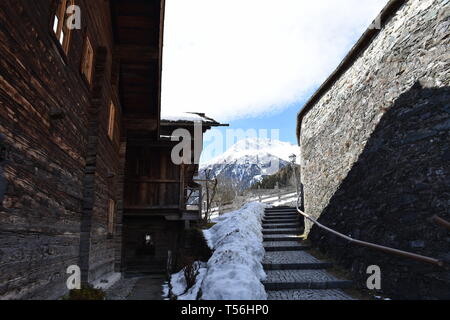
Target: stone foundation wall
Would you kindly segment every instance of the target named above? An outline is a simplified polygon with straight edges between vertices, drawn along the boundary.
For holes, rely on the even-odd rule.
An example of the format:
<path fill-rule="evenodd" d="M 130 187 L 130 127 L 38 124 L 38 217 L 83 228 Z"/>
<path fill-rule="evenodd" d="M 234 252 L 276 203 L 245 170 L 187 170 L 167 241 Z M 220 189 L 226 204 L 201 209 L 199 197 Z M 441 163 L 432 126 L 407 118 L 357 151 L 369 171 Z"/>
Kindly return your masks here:
<path fill-rule="evenodd" d="M 443 259 L 450 259 L 450 233 L 427 220 L 435 214 L 450 221 L 450 174 L 448 165 L 450 158 L 450 114 L 449 96 L 450 75 L 448 46 L 449 36 L 449 6 L 447 0 L 411 1 L 406 2 L 386 24 L 376 37 L 350 67 L 302 118 L 300 133 L 302 180 L 305 186 L 305 210 L 325 224 L 345 234 L 364 240 Z M 379 265 L 383 273 L 383 292 L 394 297 L 407 298 L 450 298 L 450 273 L 441 268 L 352 246 L 306 223 L 309 238 L 323 250 L 331 254 L 344 265 L 351 268 L 356 278 L 363 285 L 367 279 L 366 266 L 374 264 Z"/>

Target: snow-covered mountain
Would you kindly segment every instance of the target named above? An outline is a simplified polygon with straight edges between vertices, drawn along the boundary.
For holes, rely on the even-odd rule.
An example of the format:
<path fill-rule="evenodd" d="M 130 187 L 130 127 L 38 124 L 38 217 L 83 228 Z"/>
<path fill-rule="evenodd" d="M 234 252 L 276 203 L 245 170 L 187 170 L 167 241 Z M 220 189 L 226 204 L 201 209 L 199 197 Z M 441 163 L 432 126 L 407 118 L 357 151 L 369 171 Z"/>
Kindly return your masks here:
<path fill-rule="evenodd" d="M 290 163 L 289 156 L 293 154 L 299 155 L 299 147 L 286 142 L 276 140 L 257 138 L 251 138 L 240 140 L 223 154 L 207 162 L 200 165 L 200 174 L 203 178 L 205 170 L 212 170 L 212 176 L 223 177 L 230 179 L 238 189 L 243 190 L 247 188 L 264 177 L 275 173 Z"/>

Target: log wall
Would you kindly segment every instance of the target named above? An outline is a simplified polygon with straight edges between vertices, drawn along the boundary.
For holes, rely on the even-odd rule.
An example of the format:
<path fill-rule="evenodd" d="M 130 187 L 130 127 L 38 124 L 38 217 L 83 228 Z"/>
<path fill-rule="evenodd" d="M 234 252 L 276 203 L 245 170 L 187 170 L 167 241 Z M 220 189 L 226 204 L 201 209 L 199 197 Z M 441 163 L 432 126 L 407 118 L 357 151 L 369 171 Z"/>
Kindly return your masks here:
<path fill-rule="evenodd" d="M 5 144 L 9 150 L 8 162 L 2 166 L 7 184 L 5 195 L 0 208 L 0 298 L 57 298 L 66 292 L 67 266 L 80 263 L 80 230 L 82 221 L 87 221 L 88 228 L 84 230 L 84 240 L 89 239 L 87 249 L 90 254 L 90 280 L 94 280 L 112 271 L 114 263 L 114 239 L 107 239 L 107 206 L 109 199 L 115 199 L 119 167 L 119 143 L 111 142 L 107 135 L 108 110 L 111 99 L 118 99 L 111 83 L 111 70 L 113 47 L 109 2 L 98 0 L 81 0 L 76 2 L 82 9 L 82 30 L 73 30 L 68 55 L 64 54 L 51 28 L 56 2 L 49 0 L 30 1 L 26 0 L 3 0 L 0 9 L 0 131 L 5 136 Z M 86 33 L 90 37 L 95 53 L 94 58 L 96 69 L 92 88 L 87 84 L 80 71 Z"/>

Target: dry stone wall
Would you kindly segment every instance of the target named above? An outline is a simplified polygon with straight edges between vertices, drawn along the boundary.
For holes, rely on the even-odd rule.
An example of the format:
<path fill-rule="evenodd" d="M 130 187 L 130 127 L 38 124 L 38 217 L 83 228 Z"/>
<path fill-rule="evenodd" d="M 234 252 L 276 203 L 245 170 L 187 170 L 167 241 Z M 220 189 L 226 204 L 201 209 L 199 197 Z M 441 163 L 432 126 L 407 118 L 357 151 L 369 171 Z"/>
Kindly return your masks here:
<path fill-rule="evenodd" d="M 410 0 L 403 5 L 350 67 L 303 117 L 300 132 L 302 179 L 305 189 L 305 210 L 329 226 L 354 237 L 444 259 L 450 259 L 450 236 L 448 231 L 429 222 L 429 218 L 436 214 L 450 221 L 450 174 L 448 165 L 450 158 L 450 97 L 449 93 L 450 75 L 448 45 L 449 41 L 450 11 L 449 0 L 432 0 L 420 1 Z M 365 283 L 367 265 L 379 264 L 384 272 L 384 292 L 403 298 L 449 298 L 450 274 L 442 269 L 354 247 L 307 224 L 310 239 L 352 269 L 356 278 Z"/>

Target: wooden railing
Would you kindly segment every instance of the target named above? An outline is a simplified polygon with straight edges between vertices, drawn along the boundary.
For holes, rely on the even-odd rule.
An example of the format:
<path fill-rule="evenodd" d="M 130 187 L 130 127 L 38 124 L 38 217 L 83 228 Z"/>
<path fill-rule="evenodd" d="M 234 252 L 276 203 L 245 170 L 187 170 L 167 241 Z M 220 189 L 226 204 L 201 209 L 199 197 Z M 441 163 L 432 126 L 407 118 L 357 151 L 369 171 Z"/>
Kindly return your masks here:
<path fill-rule="evenodd" d="M 245 196 L 239 197 L 241 201 L 237 201 L 241 203 L 234 202 L 225 204 L 219 207 L 215 207 L 211 209 L 210 214 L 213 218 L 221 214 L 225 213 L 230 212 L 239 208 L 243 203 L 252 202 L 259 202 L 267 204 L 274 204 L 291 198 L 294 200 L 291 202 L 295 203 L 297 194 L 295 189 L 259 189 L 246 192 Z M 204 210 L 202 214 L 205 214 Z"/>

